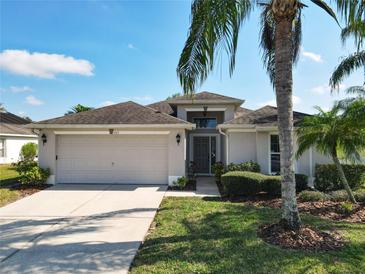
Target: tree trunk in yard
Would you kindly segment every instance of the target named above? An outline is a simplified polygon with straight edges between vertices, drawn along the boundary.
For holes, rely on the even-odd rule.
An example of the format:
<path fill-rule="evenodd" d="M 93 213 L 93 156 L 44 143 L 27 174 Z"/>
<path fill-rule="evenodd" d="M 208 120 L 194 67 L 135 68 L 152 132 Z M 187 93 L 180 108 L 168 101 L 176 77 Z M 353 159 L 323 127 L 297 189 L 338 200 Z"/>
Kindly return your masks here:
<path fill-rule="evenodd" d="M 272 6 L 276 26 L 275 33 L 275 70 L 276 74 L 274 86 L 275 86 L 278 115 L 278 122 L 280 145 L 282 187 L 282 224 L 289 229 L 296 230 L 300 228 L 301 222 L 297 205 L 294 167 L 293 130 L 292 88 L 293 88 L 292 72 L 293 62 L 292 23 L 295 16 L 298 11 L 298 2 L 294 0 L 274 0 Z"/>
<path fill-rule="evenodd" d="M 351 202 L 356 203 L 357 203 L 355 198 L 349 185 L 345 175 L 341 164 L 337 156 L 337 155 L 336 151 L 335 153 L 332 153 L 332 158 L 335 164 L 340 177 L 342 183 L 348 195 Z"/>

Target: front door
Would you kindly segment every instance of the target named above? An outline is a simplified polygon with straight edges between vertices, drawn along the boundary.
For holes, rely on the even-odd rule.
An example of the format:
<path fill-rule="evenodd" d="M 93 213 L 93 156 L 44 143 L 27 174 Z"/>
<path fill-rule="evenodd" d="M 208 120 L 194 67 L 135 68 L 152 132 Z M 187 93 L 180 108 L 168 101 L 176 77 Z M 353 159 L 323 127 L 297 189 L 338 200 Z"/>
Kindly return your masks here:
<path fill-rule="evenodd" d="M 193 136 L 193 160 L 195 164 L 196 168 L 196 173 L 201 174 L 212 174 L 212 166 L 216 161 L 216 136 Z"/>

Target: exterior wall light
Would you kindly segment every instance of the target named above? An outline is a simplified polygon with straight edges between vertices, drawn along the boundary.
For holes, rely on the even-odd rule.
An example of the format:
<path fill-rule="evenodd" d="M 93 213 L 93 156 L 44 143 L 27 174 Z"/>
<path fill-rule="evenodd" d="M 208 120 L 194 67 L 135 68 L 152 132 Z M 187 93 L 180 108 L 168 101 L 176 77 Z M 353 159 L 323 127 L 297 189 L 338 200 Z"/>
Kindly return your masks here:
<path fill-rule="evenodd" d="M 44 145 L 47 141 L 47 136 L 44 134 L 43 133 L 41 137 L 43 144 Z"/>
<path fill-rule="evenodd" d="M 179 145 L 181 141 L 181 137 L 179 133 L 176 135 L 176 141 L 178 145 Z"/>
<path fill-rule="evenodd" d="M 205 117 L 207 114 L 208 106 L 204 106 L 203 109 L 203 116 Z"/>

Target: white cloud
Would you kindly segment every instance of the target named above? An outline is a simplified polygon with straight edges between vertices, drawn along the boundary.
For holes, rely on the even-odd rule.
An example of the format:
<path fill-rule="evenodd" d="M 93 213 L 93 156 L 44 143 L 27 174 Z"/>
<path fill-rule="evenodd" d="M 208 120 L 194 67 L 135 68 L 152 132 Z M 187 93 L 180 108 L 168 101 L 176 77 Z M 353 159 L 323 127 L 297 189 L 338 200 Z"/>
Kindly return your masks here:
<path fill-rule="evenodd" d="M 33 89 L 28 86 L 10 86 L 9 89 L 9 91 L 14 93 L 29 92 L 33 91 Z"/>
<path fill-rule="evenodd" d="M 314 53 L 315 52 L 305 51 L 303 47 L 301 49 L 301 55 L 305 58 L 310 59 L 315 62 L 320 63 L 324 62 L 323 61 L 323 60 L 320 54 Z"/>
<path fill-rule="evenodd" d="M 276 99 L 272 99 L 272 100 L 264 102 L 259 103 L 258 106 L 261 107 L 268 105 L 273 106 L 277 107 L 275 106 L 277 105 L 276 103 Z M 299 105 L 302 101 L 300 97 L 296 96 L 293 95 L 293 105 L 295 106 Z"/>
<path fill-rule="evenodd" d="M 319 85 L 315 87 L 312 88 L 311 91 L 316 94 L 323 95 L 331 92 L 331 87 L 329 85 L 323 84 L 325 85 Z M 347 87 L 343 84 L 340 84 L 339 87 L 339 91 L 340 91 L 346 88 Z"/>
<path fill-rule="evenodd" d="M 126 46 L 130 49 L 136 49 L 136 47 L 131 43 L 130 43 Z"/>
<path fill-rule="evenodd" d="M 27 96 L 26 98 L 26 102 L 31 105 L 36 106 L 43 105 L 44 103 L 44 102 L 37 98 L 33 96 Z"/>
<path fill-rule="evenodd" d="M 117 104 L 115 102 L 111 101 L 105 101 L 101 103 L 100 106 L 103 107 L 112 105 Z"/>
<path fill-rule="evenodd" d="M 31 53 L 25 50 L 5 50 L 0 53 L 0 69 L 2 69 L 12 73 L 27 76 L 32 76 L 51 79 L 55 78 L 56 74 L 62 73 L 73 74 L 77 74 L 85 76 L 92 76 L 93 74 L 94 65 L 89 61 L 81 59 L 76 59 L 72 57 L 59 54 L 52 54 L 35 52 Z"/>

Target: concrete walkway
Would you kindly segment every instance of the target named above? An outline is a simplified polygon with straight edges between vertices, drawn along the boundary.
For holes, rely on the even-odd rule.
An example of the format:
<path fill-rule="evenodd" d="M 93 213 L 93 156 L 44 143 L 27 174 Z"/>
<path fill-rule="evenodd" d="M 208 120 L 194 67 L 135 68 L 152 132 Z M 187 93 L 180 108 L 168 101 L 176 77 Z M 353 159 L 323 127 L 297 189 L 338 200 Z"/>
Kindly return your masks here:
<path fill-rule="evenodd" d="M 166 190 L 166 186 L 86 185 L 57 185 L 8 205 L 0 209 L 0 273 L 127 273 L 133 259 L 150 226 Z"/>
<path fill-rule="evenodd" d="M 166 191 L 165 196 L 166 197 L 220 197 L 220 194 L 217 186 L 215 182 L 215 178 L 213 177 L 197 177 L 197 182 L 196 191 Z"/>

